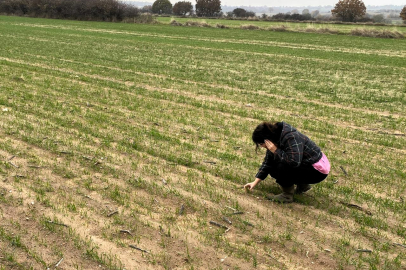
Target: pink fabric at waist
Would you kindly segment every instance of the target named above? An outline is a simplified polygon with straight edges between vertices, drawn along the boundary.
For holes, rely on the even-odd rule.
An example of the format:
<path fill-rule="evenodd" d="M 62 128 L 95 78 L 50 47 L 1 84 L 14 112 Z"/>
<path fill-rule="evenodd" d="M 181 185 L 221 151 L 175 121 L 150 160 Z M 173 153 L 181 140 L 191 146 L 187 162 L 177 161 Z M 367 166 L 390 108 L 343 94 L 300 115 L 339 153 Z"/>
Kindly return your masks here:
<path fill-rule="evenodd" d="M 322 154 L 322 158 L 317 162 L 312 165 L 315 169 L 321 173 L 325 174 L 329 174 L 331 166 L 328 159 L 327 158 L 323 152 Z"/>

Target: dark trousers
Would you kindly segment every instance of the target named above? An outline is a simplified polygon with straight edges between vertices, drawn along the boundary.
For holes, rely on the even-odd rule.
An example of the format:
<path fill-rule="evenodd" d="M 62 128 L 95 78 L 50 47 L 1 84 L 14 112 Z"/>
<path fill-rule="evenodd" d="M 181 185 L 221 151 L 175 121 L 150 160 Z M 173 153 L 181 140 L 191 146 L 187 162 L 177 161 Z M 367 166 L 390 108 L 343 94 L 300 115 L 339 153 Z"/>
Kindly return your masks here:
<path fill-rule="evenodd" d="M 302 165 L 298 167 L 294 168 L 286 165 L 282 163 L 276 163 L 272 168 L 269 174 L 271 177 L 275 178 L 278 184 L 283 187 L 289 187 L 295 184 L 297 185 L 306 184 L 315 184 L 320 182 L 324 180 L 328 175 L 321 173 L 315 169 L 314 169 L 312 165 Z"/>

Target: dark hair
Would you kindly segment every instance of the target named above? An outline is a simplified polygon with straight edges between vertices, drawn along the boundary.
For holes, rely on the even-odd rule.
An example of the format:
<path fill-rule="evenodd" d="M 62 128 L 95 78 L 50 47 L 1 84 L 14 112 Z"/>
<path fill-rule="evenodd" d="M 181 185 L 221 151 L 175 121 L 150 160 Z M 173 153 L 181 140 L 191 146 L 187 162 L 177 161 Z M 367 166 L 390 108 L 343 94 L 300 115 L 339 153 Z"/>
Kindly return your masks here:
<path fill-rule="evenodd" d="M 252 135 L 252 139 L 253 141 L 256 145 L 256 151 L 258 150 L 259 146 L 259 144 L 261 144 L 265 142 L 265 140 L 269 140 L 275 144 L 277 145 L 277 144 L 279 140 L 282 129 L 282 127 L 281 123 L 275 122 L 263 122 L 256 127 Z"/>

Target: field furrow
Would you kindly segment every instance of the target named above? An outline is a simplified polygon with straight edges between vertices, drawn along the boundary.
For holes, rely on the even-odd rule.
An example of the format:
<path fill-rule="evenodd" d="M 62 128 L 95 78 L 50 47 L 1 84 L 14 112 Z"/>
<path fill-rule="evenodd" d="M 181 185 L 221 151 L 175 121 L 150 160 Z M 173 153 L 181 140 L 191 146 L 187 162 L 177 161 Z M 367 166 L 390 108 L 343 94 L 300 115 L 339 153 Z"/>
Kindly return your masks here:
<path fill-rule="evenodd" d="M 405 41 L 316 34 L 173 27 L 168 25 L 142 25 L 36 19 L 0 16 L 0 252 L 0 269 L 53 269 L 59 261 L 63 269 L 362 269 L 403 269 L 405 265 L 405 212 L 406 188 L 404 162 L 406 139 L 406 88 Z M 251 193 L 244 192 L 242 185 L 252 181 L 263 158 L 264 151 L 256 153 L 250 137 L 255 126 L 263 120 L 286 121 L 310 136 L 322 149 L 332 163 L 332 170 L 328 178 L 304 195 L 296 195 L 293 205 L 276 204 L 265 199 L 266 194 L 280 192 L 279 188 L 270 177 Z"/>

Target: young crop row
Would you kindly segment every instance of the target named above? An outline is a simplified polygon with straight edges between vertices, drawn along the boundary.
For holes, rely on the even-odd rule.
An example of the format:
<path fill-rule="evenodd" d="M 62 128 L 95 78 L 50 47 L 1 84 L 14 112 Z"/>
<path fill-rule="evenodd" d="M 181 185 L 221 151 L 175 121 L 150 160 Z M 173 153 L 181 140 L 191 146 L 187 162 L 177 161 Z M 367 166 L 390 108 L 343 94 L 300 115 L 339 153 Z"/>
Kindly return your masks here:
<path fill-rule="evenodd" d="M 107 24 L 1 17 L 0 26 L 4 40 L 0 49 L 0 108 L 1 160 L 0 164 L 2 215 L 6 217 L 0 224 L 0 238 L 37 259 L 24 261 L 22 256 L 13 257 L 3 244 L 9 255 L 0 261 L 2 267 L 48 266 L 64 257 L 64 264 L 86 270 L 100 264 L 107 269 L 170 268 L 176 267 L 221 269 L 224 265 L 235 269 L 258 268 L 291 268 L 295 265 L 360 269 L 366 266 L 401 270 L 405 234 L 404 221 L 405 172 L 402 167 L 405 150 L 405 84 L 402 75 L 405 71 L 403 41 L 372 41 L 365 47 L 365 39 L 345 37 L 323 39 L 316 35 L 306 35 L 287 33 L 249 33 L 233 29 L 225 35 L 220 29 L 176 29 L 166 26 Z M 270 178 L 252 194 L 246 194 L 240 187 L 254 177 L 263 153 L 256 154 L 249 135 L 258 122 L 270 119 L 291 122 L 317 142 L 333 163 L 332 173 L 324 183 L 315 186 L 310 196 L 297 196 L 295 205 L 275 205 L 262 199 L 267 192 L 279 192 L 277 187 Z M 208 222 L 215 221 L 231 228 L 228 232 Z M 10 229 L 13 223 L 26 228 L 25 221 L 34 229 Z M 230 207 L 244 214 L 234 216 Z M 62 242 L 67 244 L 66 250 L 57 246 Z M 367 248 L 371 253 L 356 253 Z M 231 225 L 224 221 L 223 216 L 232 221 Z M 8 214 L 15 207 L 15 217 Z M 145 251 L 131 249 L 130 244 Z"/>

